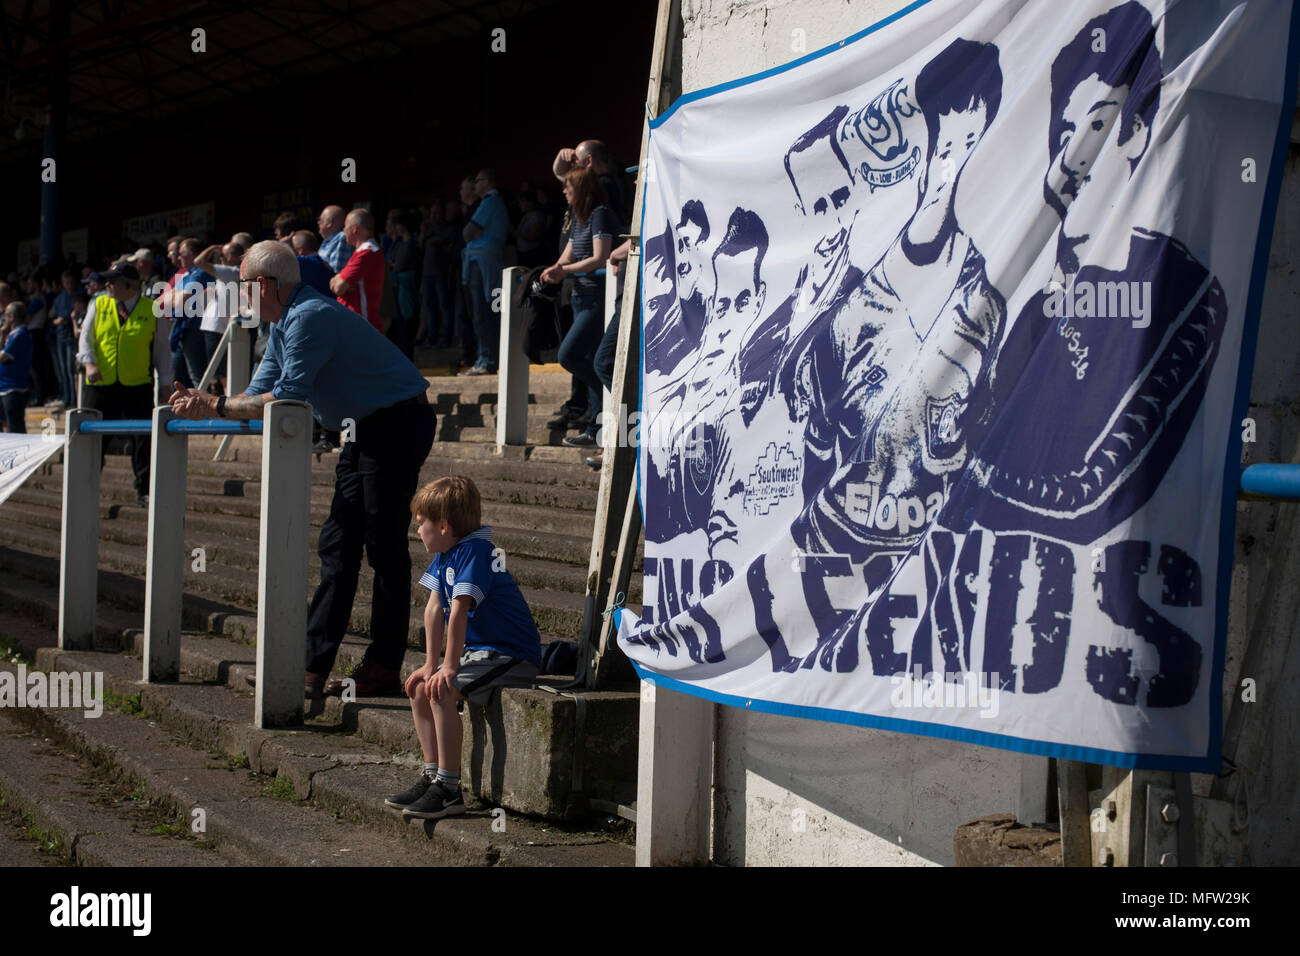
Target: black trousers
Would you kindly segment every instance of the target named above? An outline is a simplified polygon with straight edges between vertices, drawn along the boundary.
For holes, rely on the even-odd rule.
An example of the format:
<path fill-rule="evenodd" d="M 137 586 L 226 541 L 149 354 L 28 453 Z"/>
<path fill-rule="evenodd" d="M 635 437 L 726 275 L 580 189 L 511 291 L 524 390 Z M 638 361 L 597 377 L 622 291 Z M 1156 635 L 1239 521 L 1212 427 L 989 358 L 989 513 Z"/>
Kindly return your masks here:
<path fill-rule="evenodd" d="M 371 644 L 365 659 L 386 669 L 399 670 L 405 652 L 411 611 L 410 503 L 434 438 L 436 415 L 429 404 L 402 404 L 377 411 L 356 423 L 355 441 L 343 444 L 336 470 L 336 485 L 329 515 L 320 532 L 318 547 L 322 578 L 309 607 L 306 671 L 323 676 L 329 675 L 349 622 L 357 587 L 363 548 L 374 575 L 370 627 Z"/>
<path fill-rule="evenodd" d="M 104 420 L 137 419 L 151 420 L 154 407 L 154 388 L 152 384 L 126 386 L 121 384 L 97 385 L 88 383 L 83 391 L 87 407 L 100 411 Z M 130 436 L 134 484 L 137 495 L 149 494 L 150 481 L 151 436 L 146 434 Z M 108 436 L 103 436 L 100 465 L 102 470 Z"/>

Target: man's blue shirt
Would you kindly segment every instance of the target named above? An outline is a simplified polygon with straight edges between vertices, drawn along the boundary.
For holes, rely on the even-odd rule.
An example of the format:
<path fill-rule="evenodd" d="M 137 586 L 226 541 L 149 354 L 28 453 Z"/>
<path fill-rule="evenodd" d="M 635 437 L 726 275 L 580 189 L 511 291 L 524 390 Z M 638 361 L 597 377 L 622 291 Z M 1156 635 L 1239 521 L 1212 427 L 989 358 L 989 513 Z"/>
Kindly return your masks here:
<path fill-rule="evenodd" d="M 438 593 L 446 621 L 452 599 L 466 594 L 475 600 L 474 609 L 469 612 L 464 650 L 489 650 L 540 665 L 540 636 L 530 611 L 514 579 L 505 568 L 502 556 L 496 553 L 491 541 L 491 527 L 483 526 L 462 538 L 444 554 L 436 554 L 420 581 L 421 585 Z"/>
<path fill-rule="evenodd" d="M 73 335 L 71 324 L 53 326 L 53 317 L 70 318 L 74 303 L 74 294 L 62 290 L 54 299 L 50 309 L 50 315 L 48 325 L 55 328 L 58 341 L 72 341 Z"/>
<path fill-rule="evenodd" d="M 468 258 L 498 257 L 502 255 L 508 232 L 509 219 L 505 203 L 499 192 L 494 190 L 482 199 L 471 220 L 483 230 L 480 235 L 466 244 L 465 251 Z"/>
<path fill-rule="evenodd" d="M 348 261 L 354 251 L 351 246 L 347 244 L 343 231 L 341 230 L 322 241 L 318 253 L 335 273 L 339 272 Z"/>
<path fill-rule="evenodd" d="M 175 288 L 185 293 L 187 299 L 191 293 L 202 296 L 204 287 L 214 282 L 214 277 L 198 266 L 193 266 L 175 282 Z M 183 333 L 191 329 L 198 329 L 201 323 L 202 308 L 197 316 L 185 315 L 182 308 L 181 314 L 172 317 L 172 326 L 169 336 L 169 344 L 174 352 L 179 346 Z"/>
<path fill-rule="evenodd" d="M 493 296 L 493 291 L 499 283 L 504 263 L 503 253 L 509 225 L 509 218 L 505 203 L 499 192 L 494 190 L 481 200 L 470 221 L 479 226 L 483 232 L 465 245 L 462 261 L 462 282 L 469 282 L 471 261 L 477 263 L 484 286 L 484 297 L 490 302 Z"/>
<path fill-rule="evenodd" d="M 359 422 L 377 410 L 426 392 L 428 384 L 417 368 L 385 336 L 352 311 L 305 285 L 299 285 L 280 320 L 272 325 L 263 360 L 245 393 L 255 395 L 270 392 L 277 398 L 309 402 L 315 414 L 328 429 L 341 429 L 345 417 Z"/>
<path fill-rule="evenodd" d="M 11 356 L 12 361 L 0 364 L 0 393 L 16 390 L 31 389 L 31 370 L 33 355 L 33 344 L 29 330 L 24 326 L 20 326 L 9 333 L 7 340 L 0 342 L 0 350 Z"/>

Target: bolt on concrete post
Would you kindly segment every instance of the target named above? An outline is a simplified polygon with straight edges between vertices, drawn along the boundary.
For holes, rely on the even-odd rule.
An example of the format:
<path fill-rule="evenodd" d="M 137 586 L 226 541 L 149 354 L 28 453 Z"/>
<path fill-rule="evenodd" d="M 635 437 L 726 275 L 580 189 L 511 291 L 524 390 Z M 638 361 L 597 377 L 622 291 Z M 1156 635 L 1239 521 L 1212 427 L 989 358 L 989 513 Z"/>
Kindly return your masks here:
<path fill-rule="evenodd" d="M 523 445 L 527 443 L 527 426 L 529 367 L 528 359 L 523 350 L 523 340 L 526 330 L 522 318 L 514 315 L 512 305 L 515 292 L 526 270 L 518 266 L 503 269 L 500 321 L 498 395 L 496 419 L 496 442 L 498 447 L 506 445 Z"/>
<path fill-rule="evenodd" d="M 168 434 L 166 424 L 177 417 L 168 405 L 154 408 L 148 528 L 144 649 L 142 664 L 142 680 L 152 683 L 178 681 L 180 670 L 184 552 L 184 517 L 186 505 L 186 478 L 189 438 L 183 434 Z"/>
<path fill-rule="evenodd" d="M 83 422 L 101 420 L 102 416 L 98 410 L 78 408 L 68 411 L 65 420 L 66 437 L 64 457 L 59 609 L 59 648 L 66 650 L 92 649 L 94 640 L 97 597 L 97 578 L 101 437 L 97 434 L 81 434 L 80 427 Z"/>
<path fill-rule="evenodd" d="M 301 723 L 303 714 L 307 608 L 307 561 L 310 533 L 310 489 L 311 409 L 306 403 L 284 400 L 267 404 L 264 415 L 261 490 L 261 521 L 258 581 L 257 678 L 254 723 L 264 729 Z"/>

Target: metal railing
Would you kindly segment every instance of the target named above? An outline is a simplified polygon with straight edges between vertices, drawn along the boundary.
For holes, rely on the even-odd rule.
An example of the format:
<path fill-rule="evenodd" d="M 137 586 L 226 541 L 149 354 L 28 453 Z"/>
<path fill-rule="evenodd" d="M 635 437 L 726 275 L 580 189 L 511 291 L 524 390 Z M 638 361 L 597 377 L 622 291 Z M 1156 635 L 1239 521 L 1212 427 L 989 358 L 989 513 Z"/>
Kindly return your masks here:
<path fill-rule="evenodd" d="M 105 435 L 152 435 L 142 680 L 151 683 L 179 680 L 183 574 L 187 561 L 184 538 L 189 435 L 259 435 L 263 438 L 258 583 L 255 726 L 264 728 L 300 724 L 303 714 L 307 611 L 307 556 L 310 538 L 310 457 L 312 430 L 309 404 L 276 400 L 265 407 L 263 421 L 181 420 L 168 405 L 155 408 L 152 419 L 102 421 L 100 411 L 83 408 L 69 410 L 66 423 L 59 605 L 59 647 L 67 650 L 93 648 L 97 594 L 101 441 Z"/>

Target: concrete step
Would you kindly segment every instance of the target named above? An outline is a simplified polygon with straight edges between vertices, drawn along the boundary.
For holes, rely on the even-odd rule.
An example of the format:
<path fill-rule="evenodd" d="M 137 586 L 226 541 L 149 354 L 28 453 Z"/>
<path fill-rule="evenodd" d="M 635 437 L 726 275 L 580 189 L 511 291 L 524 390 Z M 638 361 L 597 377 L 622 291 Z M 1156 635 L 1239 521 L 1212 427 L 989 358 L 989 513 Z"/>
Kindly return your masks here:
<path fill-rule="evenodd" d="M 320 865 L 347 862 L 356 865 L 628 865 L 634 855 L 630 845 L 555 824 L 541 824 L 509 812 L 492 814 L 485 807 L 432 824 L 408 823 L 382 805 L 383 795 L 405 788 L 418 765 L 414 759 L 398 757 L 322 721 L 300 731 L 263 732 L 251 727 L 253 698 L 219 686 L 187 682 L 169 685 L 140 685 L 135 679 L 139 666 L 128 656 L 89 652 L 67 653 L 50 648 L 37 652 L 36 667 L 49 670 L 103 672 L 106 686 L 139 709 L 141 719 L 107 709 L 99 719 L 87 718 L 81 710 L 38 709 L 26 712 L 47 736 L 103 765 L 131 774 L 151 796 L 188 815 L 197 807 L 205 811 L 208 838 L 219 845 L 234 844 L 261 864 Z M 277 776 L 272 786 L 240 769 L 213 766 L 209 752 L 220 752 L 260 774 Z M 465 765 L 466 779 L 475 779 L 474 764 Z"/>
<path fill-rule="evenodd" d="M 256 608 L 258 599 L 257 570 L 208 562 L 204 572 L 195 571 L 188 559 L 183 579 L 187 602 L 192 596 L 242 608 Z M 581 627 L 584 596 L 578 593 L 520 586 L 520 590 L 540 630 L 575 638 Z M 98 549 L 101 577 L 106 570 L 138 579 L 141 610 L 147 553 L 144 544 L 123 544 L 101 536 Z M 57 561 L 60 551 L 59 530 L 0 521 L 0 544 L 49 556 Z M 363 567 L 350 617 L 349 632 L 368 635 L 373 576 Z M 423 612 L 428 593 L 413 586 L 411 591 L 408 640 L 418 644 L 422 642 Z M 187 555 L 196 547 L 209 547 L 213 543 L 205 536 L 189 532 L 186 541 Z M 305 602 L 319 582 L 319 562 L 312 562 L 308 568 L 308 594 L 304 595 Z M 57 577 L 52 577 L 51 583 L 57 584 Z"/>
<path fill-rule="evenodd" d="M 115 659 L 52 652 L 38 664 L 60 670 L 102 670 L 108 686 L 121 698 L 141 701 L 140 717 L 107 709 L 99 719 L 87 719 L 80 710 L 37 709 L 24 712 L 38 731 L 68 749 L 133 781 L 141 794 L 188 819 L 201 810 L 208 840 L 220 848 L 232 847 L 256 865 L 321 866 L 628 865 L 633 855 L 632 847 L 588 834 L 576 835 L 505 812 L 505 833 L 493 832 L 496 820 L 486 807 L 430 824 L 406 821 L 381 803 L 385 795 L 404 788 L 418 770 L 414 760 L 398 760 L 370 745 L 338 732 L 323 739 L 319 728 L 270 734 L 251 729 L 251 701 L 222 688 L 190 684 L 138 687 Z M 203 728 L 201 737 L 186 736 L 180 727 Z M 223 736 L 235 749 L 222 748 Z M 228 758 L 214 760 L 213 751 Z"/>
<path fill-rule="evenodd" d="M 557 562 L 567 566 L 586 568 L 590 551 L 590 540 L 576 535 L 544 533 L 495 525 L 492 540 L 510 556 Z M 56 530 L 61 527 L 62 491 L 30 481 L 15 492 L 9 501 L 0 506 L 0 520 L 29 521 L 34 525 Z M 197 534 L 216 540 L 227 538 L 246 542 L 255 555 L 259 538 L 260 515 L 237 515 L 189 510 L 186 515 L 187 534 Z M 133 529 L 140 535 L 147 531 L 147 511 L 134 506 L 134 496 L 119 491 L 111 501 L 105 490 L 100 525 L 100 537 L 112 539 L 120 536 L 109 526 Z M 409 534 L 414 562 L 419 563 L 421 546 L 412 526 Z M 321 523 L 314 523 L 310 532 L 310 548 L 314 553 Z M 636 567 L 640 567 L 643 546 L 639 545 Z"/>
<path fill-rule="evenodd" d="M 572 674 L 540 677 L 538 690 L 508 689 L 487 712 L 473 708 L 466 716 L 477 730 L 464 738 L 464 766 L 479 764 L 490 771 L 475 778 L 473 785 L 481 797 L 516 811 L 556 819 L 572 815 L 586 796 L 626 805 L 635 800 L 636 740 L 639 700 L 637 688 L 575 694 L 564 690 Z M 394 753 L 418 754 L 420 748 L 405 698 L 364 698 L 344 703 L 339 697 L 309 703 L 308 717 L 341 727 Z M 246 678 L 256 670 L 254 649 L 221 637 L 187 633 L 182 636 L 182 674 L 207 683 L 223 683 L 237 693 L 252 695 Z M 360 661 L 366 644 L 348 639 L 341 648 L 335 673 L 345 674 Z M 425 653 L 412 649 L 406 654 L 401 673 L 403 680 L 425 663 Z M 132 630 L 135 656 L 142 654 L 143 632 Z M 492 747 L 499 746 L 504 764 L 493 770 Z M 581 776 L 584 792 L 575 795 L 575 772 Z M 581 755 L 575 752 L 575 741 L 581 732 Z M 503 729 L 510 746 L 500 744 Z M 481 753 L 486 740 L 488 753 Z"/>
<path fill-rule="evenodd" d="M 538 532 L 574 535 L 590 540 L 594 526 L 594 512 L 560 507 L 553 505 L 538 508 L 531 505 L 496 500 L 483 502 L 482 514 L 484 524 Z M 187 512 L 210 513 L 259 518 L 261 505 L 260 492 L 251 496 L 197 492 L 187 493 Z M 34 477 L 15 493 L 18 501 L 52 506 L 56 501 L 61 509 L 62 500 L 62 481 L 54 482 L 48 477 Z M 100 499 L 104 502 L 134 506 L 136 499 L 134 487 L 129 481 L 115 477 L 101 482 Z M 322 485 L 312 485 L 310 514 L 312 524 L 318 528 L 328 516 L 334 489 Z"/>
<path fill-rule="evenodd" d="M 494 543 L 510 554 L 555 560 L 585 566 L 589 558 L 594 515 L 589 512 L 497 501 L 484 503 L 483 521 L 493 527 Z M 257 541 L 257 525 L 260 518 L 260 499 L 222 495 L 189 494 L 187 498 L 186 529 L 200 527 L 237 533 L 241 525 L 236 522 L 210 520 L 194 523 L 200 519 L 240 518 L 251 531 L 251 539 Z M 0 514 L 15 517 L 39 507 L 62 512 L 62 489 L 49 483 L 31 480 L 14 492 L 7 503 L 0 505 Z M 147 511 L 135 506 L 136 497 L 130 484 L 109 484 L 101 487 L 102 519 L 147 522 Z M 328 515 L 331 492 L 327 490 L 314 492 L 310 515 L 313 531 L 318 531 Z"/>
<path fill-rule="evenodd" d="M 14 719 L 11 709 L 0 711 L 0 794 L 7 809 L 20 814 L 49 850 L 67 863 L 84 866 L 148 867 L 249 866 L 257 861 L 229 847 L 219 849 L 191 831 L 190 821 L 135 794 L 129 782 L 108 777 L 85 759 L 67 754 L 40 733 Z M 0 670 L 14 673 L 14 666 L 0 662 Z"/>
<path fill-rule="evenodd" d="M 590 507 L 594 507 L 595 493 L 599 486 L 599 473 L 587 467 L 568 463 L 493 457 L 459 457 L 460 444 L 452 442 L 436 442 L 420 475 L 421 485 L 447 474 L 465 475 L 475 481 L 484 497 L 489 497 L 483 487 L 491 482 L 522 483 L 584 489 L 592 491 Z M 192 453 L 189 459 L 189 474 L 260 482 L 260 464 L 243 461 L 212 461 L 209 457 L 197 457 Z M 337 455 L 312 456 L 312 484 L 334 486 Z M 105 474 L 112 468 L 119 469 L 129 476 L 129 464 L 123 456 L 109 456 Z M 480 446 L 468 446 L 476 451 Z"/>
<path fill-rule="evenodd" d="M 592 449 L 570 448 L 561 444 L 541 444 L 498 447 L 495 443 L 495 432 L 490 433 L 473 433 L 474 440 L 456 441 L 444 441 L 439 437 L 433 443 L 430 458 L 445 458 L 463 461 L 507 461 L 556 463 L 572 466 L 576 475 L 584 466 L 584 459 L 592 453 Z M 232 440 L 228 454 L 228 460 L 261 464 L 261 438 L 240 436 Z M 193 436 L 190 440 L 190 462 L 210 459 L 218 448 L 218 442 L 209 436 Z M 322 462 L 332 468 L 333 453 L 319 455 Z"/>

